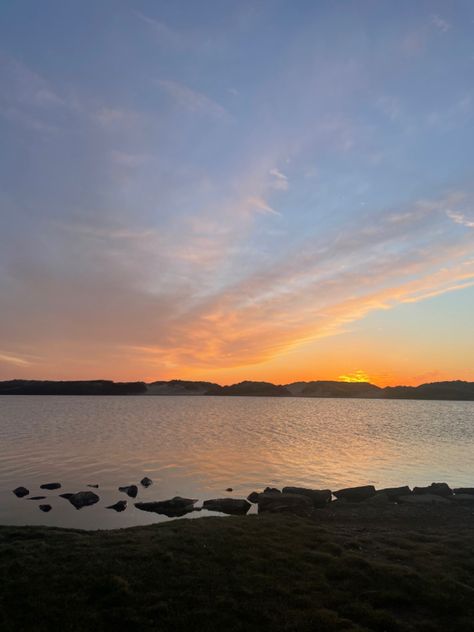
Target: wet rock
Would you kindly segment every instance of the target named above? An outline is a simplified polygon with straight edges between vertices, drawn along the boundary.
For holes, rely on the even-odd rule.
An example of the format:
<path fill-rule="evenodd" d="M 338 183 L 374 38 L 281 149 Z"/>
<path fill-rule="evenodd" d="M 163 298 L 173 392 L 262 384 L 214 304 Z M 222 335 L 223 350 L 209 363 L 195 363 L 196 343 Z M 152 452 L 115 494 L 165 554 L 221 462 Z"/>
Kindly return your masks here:
<path fill-rule="evenodd" d="M 99 488 L 99 484 L 88 484 L 87 487 L 92 488 Z"/>
<path fill-rule="evenodd" d="M 403 486 L 399 487 L 395 487 L 385 488 L 376 491 L 376 495 L 383 493 L 387 495 L 390 501 L 396 502 L 400 496 L 408 495 L 412 493 L 408 486 Z"/>
<path fill-rule="evenodd" d="M 425 487 L 414 487 L 413 494 L 418 495 L 429 494 L 444 497 L 450 497 L 453 493 L 450 487 L 445 483 L 433 483 L 429 486 Z"/>
<path fill-rule="evenodd" d="M 228 492 L 233 492 L 233 488 L 229 487 L 228 489 L 227 487 L 225 491 Z"/>
<path fill-rule="evenodd" d="M 454 494 L 463 494 L 474 495 L 474 488 L 454 488 L 453 490 Z"/>
<path fill-rule="evenodd" d="M 127 506 L 127 501 L 125 500 L 122 500 L 118 501 L 114 504 L 106 507 L 106 508 L 115 510 L 117 512 L 121 512 L 125 510 Z"/>
<path fill-rule="evenodd" d="M 61 484 L 59 483 L 46 483 L 48 484 L 44 484 L 40 485 L 40 488 L 43 489 L 49 490 L 53 490 L 61 488 Z"/>
<path fill-rule="evenodd" d="M 243 499 L 222 498 L 220 499 L 210 499 L 203 502 L 203 509 L 220 512 L 231 515 L 242 515 L 247 513 L 251 506 L 251 505 L 248 501 Z"/>
<path fill-rule="evenodd" d="M 421 494 L 413 494 L 405 496 L 400 496 L 397 501 L 401 504 L 430 505 L 431 504 L 448 504 L 449 500 L 446 498 L 438 495 L 432 494 L 425 493 Z"/>
<path fill-rule="evenodd" d="M 46 496 L 34 496 L 27 499 L 30 500 L 34 500 L 32 501 L 42 500 L 46 498 Z"/>
<path fill-rule="evenodd" d="M 161 514 L 170 517 L 176 517 L 184 515 L 194 510 L 194 504 L 198 501 L 195 499 L 183 498 L 178 496 L 171 499 L 163 501 L 145 502 L 141 502 L 135 503 L 135 507 L 141 510 Z"/>
<path fill-rule="evenodd" d="M 258 501 L 259 493 L 255 491 L 253 491 L 248 495 L 247 500 L 252 503 L 257 503 Z"/>
<path fill-rule="evenodd" d="M 42 512 L 46 512 L 44 513 L 51 511 L 52 507 L 51 505 L 47 504 L 41 504 L 40 506 L 39 504 L 39 508 Z"/>
<path fill-rule="evenodd" d="M 286 494 L 288 493 L 274 494 L 263 493 L 258 495 L 258 513 L 293 513 L 302 516 L 309 516 L 313 509 L 313 503 L 311 499 L 306 496 L 295 494 Z"/>
<path fill-rule="evenodd" d="M 135 485 L 128 485 L 130 486 L 126 486 L 118 487 L 119 491 L 126 493 L 129 497 L 134 498 L 137 496 L 138 492 L 138 487 Z"/>
<path fill-rule="evenodd" d="M 60 496 L 69 500 L 76 509 L 80 509 L 85 506 L 89 506 L 95 504 L 100 500 L 98 495 L 93 492 L 89 491 L 82 491 L 77 493 L 71 494 L 61 494 Z"/>
<path fill-rule="evenodd" d="M 13 493 L 19 498 L 21 498 L 28 495 L 30 493 L 28 489 L 22 486 L 20 486 L 13 490 Z"/>
<path fill-rule="evenodd" d="M 153 484 L 153 482 L 150 478 L 146 477 L 144 477 L 140 482 L 141 485 L 145 487 L 148 487 Z"/>
<path fill-rule="evenodd" d="M 369 485 L 365 486 L 361 486 L 349 488 L 346 488 L 333 492 L 337 499 L 339 500 L 343 499 L 349 502 L 359 502 L 367 499 L 375 495 L 376 491 L 374 485 Z"/>
<path fill-rule="evenodd" d="M 296 494 L 306 496 L 312 500 L 314 507 L 318 508 L 322 508 L 326 506 L 331 500 L 332 494 L 330 490 L 317 490 L 305 488 L 297 487 L 284 487 L 282 491 L 283 494 Z"/>
<path fill-rule="evenodd" d="M 268 494 L 281 494 L 281 490 L 280 490 L 276 488 L 266 487 L 263 492 L 263 493 Z"/>

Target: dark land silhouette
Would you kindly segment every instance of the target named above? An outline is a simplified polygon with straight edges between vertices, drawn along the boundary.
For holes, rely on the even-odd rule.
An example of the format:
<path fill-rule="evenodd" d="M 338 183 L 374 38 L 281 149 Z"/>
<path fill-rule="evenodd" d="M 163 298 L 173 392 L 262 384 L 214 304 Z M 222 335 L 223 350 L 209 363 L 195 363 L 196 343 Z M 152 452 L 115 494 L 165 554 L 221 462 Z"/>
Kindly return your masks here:
<path fill-rule="evenodd" d="M 354 398 L 403 399 L 443 400 L 455 400 L 474 401 L 474 382 L 457 380 L 422 384 L 418 386 L 407 386 L 381 387 L 364 382 L 315 381 L 290 383 L 285 385 L 276 385 L 269 382 L 245 381 L 235 384 L 224 386 L 212 382 L 176 380 L 148 383 L 142 382 L 114 382 L 109 380 L 65 381 L 18 380 L 0 381 L 0 395 L 137 395 L 160 396 L 180 395 L 203 396 L 257 396 L 290 397 Z"/>

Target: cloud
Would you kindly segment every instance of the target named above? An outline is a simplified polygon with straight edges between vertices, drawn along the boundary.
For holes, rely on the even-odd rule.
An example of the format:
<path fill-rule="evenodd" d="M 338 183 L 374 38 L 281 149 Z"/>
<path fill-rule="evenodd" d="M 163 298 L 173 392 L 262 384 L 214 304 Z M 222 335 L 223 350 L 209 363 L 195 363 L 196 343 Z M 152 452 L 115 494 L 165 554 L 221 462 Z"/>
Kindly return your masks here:
<path fill-rule="evenodd" d="M 158 43 L 175 48 L 180 48 L 186 44 L 186 38 L 178 31 L 172 28 L 163 22 L 150 17 L 138 11 L 134 11 L 135 15 L 139 19 L 149 27 L 156 37 Z"/>
<path fill-rule="evenodd" d="M 456 223 L 467 227 L 474 228 L 474 220 L 467 217 L 462 213 L 449 210 L 445 212 L 450 219 L 451 219 Z"/>
<path fill-rule="evenodd" d="M 287 176 L 277 169 L 273 167 L 269 172 L 273 179 L 272 182 L 272 187 L 277 190 L 285 191 L 288 190 L 289 184 Z"/>
<path fill-rule="evenodd" d="M 26 367 L 31 365 L 31 362 L 22 357 L 15 355 L 10 354 L 0 351 L 0 363 L 5 362 L 3 363 L 12 364 L 19 367 Z"/>
<path fill-rule="evenodd" d="M 210 115 L 217 118 L 224 119 L 229 118 L 229 114 L 220 104 L 201 93 L 192 89 L 185 85 L 171 80 L 158 80 L 158 84 L 166 93 L 172 97 L 179 106 L 188 111 Z"/>
<path fill-rule="evenodd" d="M 444 33 L 451 29 L 452 25 L 444 19 L 438 15 L 434 13 L 431 17 L 431 23 L 438 29 L 442 32 Z"/>

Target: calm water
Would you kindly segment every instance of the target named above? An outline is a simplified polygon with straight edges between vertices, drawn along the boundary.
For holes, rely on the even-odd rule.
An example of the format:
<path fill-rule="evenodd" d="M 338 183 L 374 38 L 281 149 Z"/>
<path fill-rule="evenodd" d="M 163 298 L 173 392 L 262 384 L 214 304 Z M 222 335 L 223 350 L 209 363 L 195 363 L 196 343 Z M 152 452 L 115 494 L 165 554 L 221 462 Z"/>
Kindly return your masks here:
<path fill-rule="evenodd" d="M 186 397 L 82 397 L 0 396 L 0 524 L 41 524 L 87 528 L 109 528 L 156 522 L 167 518 L 137 510 L 130 498 L 126 512 L 118 514 L 104 507 L 127 496 L 117 491 L 117 486 L 138 482 L 145 474 L 154 480 L 154 485 L 139 492 L 138 499 L 161 500 L 177 495 L 201 499 L 225 496 L 227 487 L 233 487 L 232 497 L 242 497 L 267 485 L 280 486 L 288 484 L 336 489 L 347 485 L 371 483 L 378 486 L 445 481 L 452 485 L 474 485 L 474 403 L 379 400 Z M 60 481 L 64 488 L 58 492 L 85 490 L 88 483 L 98 483 L 101 502 L 77 511 L 56 492 L 43 492 L 54 509 L 48 514 L 40 513 L 37 502 L 16 498 L 10 491 L 19 485 L 25 485 L 33 495 L 40 495 L 39 484 Z M 189 515 L 197 517 L 209 514 L 201 512 Z"/>

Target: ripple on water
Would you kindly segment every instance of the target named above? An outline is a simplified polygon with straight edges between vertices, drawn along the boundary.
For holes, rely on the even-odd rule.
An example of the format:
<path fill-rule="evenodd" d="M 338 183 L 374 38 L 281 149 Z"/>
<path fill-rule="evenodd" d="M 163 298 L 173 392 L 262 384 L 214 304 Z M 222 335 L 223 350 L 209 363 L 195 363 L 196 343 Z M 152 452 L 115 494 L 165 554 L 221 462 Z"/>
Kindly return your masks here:
<path fill-rule="evenodd" d="M 202 499 L 223 495 L 227 487 L 233 487 L 233 496 L 246 496 L 250 491 L 269 485 L 292 485 L 337 488 L 354 484 L 371 483 L 381 486 L 403 484 L 423 484 L 442 479 L 453 485 L 473 485 L 472 452 L 474 445 L 474 402 L 432 402 L 389 400 L 288 399 L 273 398 L 109 397 L 0 397 L 0 522 L 50 524 L 88 528 L 108 528 L 159 521 L 161 517 L 137 511 L 130 502 L 126 512 L 112 516 L 104 507 L 120 498 L 119 485 L 137 483 L 145 474 L 155 481 L 149 489 L 140 488 L 139 499 L 148 500 L 163 499 L 177 494 Z M 62 481 L 64 490 L 77 491 L 90 483 L 99 483 L 101 500 L 96 506 L 77 511 L 53 494 L 49 497 L 54 510 L 42 515 L 34 504 L 18 501 L 10 490 L 23 483 L 34 493 L 48 480 Z"/>

